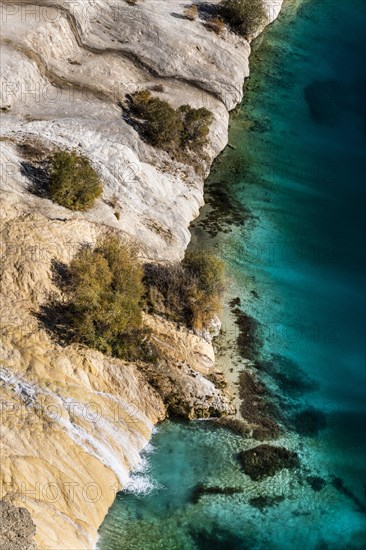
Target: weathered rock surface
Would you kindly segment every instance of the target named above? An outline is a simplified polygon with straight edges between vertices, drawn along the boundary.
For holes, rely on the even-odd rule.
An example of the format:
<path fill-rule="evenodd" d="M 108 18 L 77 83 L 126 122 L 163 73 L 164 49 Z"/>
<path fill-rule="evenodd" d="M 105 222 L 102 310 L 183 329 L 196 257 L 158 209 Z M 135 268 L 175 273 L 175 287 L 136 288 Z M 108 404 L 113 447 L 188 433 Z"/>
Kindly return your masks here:
<path fill-rule="evenodd" d="M 228 111 L 241 99 L 243 79 L 248 75 L 249 43 L 227 32 L 222 38 L 207 30 L 199 19 L 193 23 L 181 17 L 187 2 L 180 0 L 146 0 L 134 6 L 112 0 L 85 0 L 76 3 L 64 0 L 8 1 L 0 3 L 2 11 L 1 64 L 1 169 L 0 240 L 1 370 L 0 377 L 2 415 L 0 497 L 28 510 L 36 526 L 35 540 L 39 549 L 89 549 L 95 546 L 97 531 L 119 488 L 132 482 L 128 473 L 140 465 L 139 451 L 148 443 L 154 424 L 165 417 L 168 410 L 190 417 L 226 414 L 231 408 L 229 401 L 206 376 L 213 373 L 214 355 L 208 342 L 159 318 L 146 317 L 166 358 L 165 372 L 151 371 L 75 345 L 60 347 L 34 316 L 52 293 L 60 295 L 53 279 L 52 262 L 68 263 L 81 243 L 94 243 L 104 227 L 112 227 L 123 237 L 135 237 L 140 244 L 143 258 L 162 260 L 181 259 L 189 239 L 188 227 L 203 202 L 203 176 L 143 142 L 137 132 L 123 120 L 119 104 L 127 93 L 163 84 L 164 91 L 153 91 L 176 107 L 185 103 L 210 109 L 214 114 L 206 160 L 202 162 L 202 174 L 207 175 L 211 161 L 227 144 Z M 93 209 L 85 213 L 72 212 L 32 193 L 29 175 L 36 157 L 42 158 L 56 147 L 79 150 L 88 157 L 104 181 L 104 194 Z M 271 21 L 277 16 L 282 1 L 269 1 Z"/>
<path fill-rule="evenodd" d="M 203 339 L 181 327 L 155 316 L 147 319 L 147 324 L 153 331 L 155 343 L 161 351 L 165 359 L 155 365 L 144 365 L 144 371 L 149 382 L 157 391 L 161 395 L 171 414 L 191 419 L 199 418 L 218 417 L 234 413 L 235 409 L 223 392 L 210 380 L 205 377 L 214 374 L 214 354 L 212 346 Z"/>
<path fill-rule="evenodd" d="M 114 498 L 117 490 L 130 483 L 129 472 L 140 467 L 139 452 L 149 441 L 154 424 L 166 416 L 167 408 L 175 399 L 179 405 L 169 407 L 171 411 L 191 418 L 231 412 L 229 401 L 204 375 L 214 371 L 214 356 L 212 346 L 189 331 L 157 317 L 146 316 L 146 323 L 153 329 L 157 344 L 165 355 L 164 364 L 151 367 L 128 363 L 107 357 L 96 351 L 75 345 L 60 346 L 34 316 L 50 295 L 57 296 L 60 292 L 53 278 L 52 263 L 68 263 L 81 243 L 95 241 L 100 230 L 97 225 L 85 220 L 50 220 L 42 214 L 26 214 L 7 201 L 2 203 L 0 226 L 2 238 L 0 276 L 0 301 L 2 312 L 0 356 L 1 363 L 0 378 L 2 414 L 1 453 L 1 497 L 11 497 L 16 505 L 27 507 L 37 527 L 36 541 L 39 548 L 91 548 L 96 540 L 97 530 Z M 154 375 L 164 382 L 155 389 L 149 382 Z"/>
<path fill-rule="evenodd" d="M 21 2 L 8 0 L 1 3 L 3 24 L 1 56 L 2 80 L 0 108 L 3 112 L 1 131 L 4 140 L 2 165 L 5 172 L 2 185 L 5 190 L 15 192 L 24 209 L 42 210 L 48 217 L 81 218 L 107 224 L 137 237 L 143 245 L 147 257 L 171 260 L 182 256 L 189 239 L 188 224 L 196 217 L 203 202 L 203 180 L 192 168 L 171 160 L 168 155 L 145 144 L 134 129 L 123 119 L 119 104 L 127 93 L 159 85 L 164 85 L 164 92 L 153 93 L 177 106 L 185 103 L 210 109 L 214 115 L 206 161 L 202 161 L 203 174 L 207 174 L 211 161 L 227 144 L 228 111 L 241 99 L 243 82 L 248 73 L 249 43 L 229 32 L 220 37 L 206 29 L 201 20 L 189 21 L 182 17 L 186 0 L 147 0 L 132 6 L 123 1 L 105 0 L 74 2 L 63 0 L 44 0 Z M 12 143 L 37 141 L 46 148 L 77 149 L 87 155 L 103 178 L 105 189 L 103 197 L 91 212 L 83 214 L 72 213 L 45 200 L 36 198 L 27 191 L 28 182 L 21 172 L 21 162 L 27 161 Z M 281 5 L 281 0 L 269 0 L 269 19 L 275 19 Z M 111 202 L 116 196 L 121 220 L 116 219 Z"/>
<path fill-rule="evenodd" d="M 36 546 L 33 540 L 36 530 L 30 514 L 25 508 L 17 508 L 3 501 L 0 501 L 0 548 L 7 550 L 36 550 Z"/>

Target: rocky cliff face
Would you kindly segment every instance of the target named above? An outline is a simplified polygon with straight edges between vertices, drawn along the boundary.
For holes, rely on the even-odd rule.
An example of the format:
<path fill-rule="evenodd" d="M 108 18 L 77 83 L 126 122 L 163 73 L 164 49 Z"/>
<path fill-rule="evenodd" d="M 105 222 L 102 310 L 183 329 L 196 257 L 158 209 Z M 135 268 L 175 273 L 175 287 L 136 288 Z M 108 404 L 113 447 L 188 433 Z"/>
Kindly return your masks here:
<path fill-rule="evenodd" d="M 36 530 L 35 526 L 29 513 L 25 508 L 17 508 L 0 500 L 0 547 L 7 550 L 36 550 L 36 547 L 33 540 L 32 540 Z"/>
<path fill-rule="evenodd" d="M 2 410 L 0 499 L 28 510 L 37 528 L 35 540 L 39 549 L 90 549 L 95 545 L 97 530 L 120 487 L 135 483 L 129 472 L 142 467 L 138 451 L 147 445 L 155 423 L 164 418 L 168 410 L 191 418 L 230 412 L 231 404 L 207 376 L 214 372 L 213 346 L 188 331 L 156 317 L 146 317 L 165 356 L 164 366 L 150 367 L 126 363 L 75 345 L 61 347 L 37 320 L 37 315 L 50 294 L 59 294 L 52 267 L 57 262 L 68 263 L 82 242 L 94 243 L 107 226 L 139 241 L 143 258 L 162 260 L 181 259 L 189 239 L 188 227 L 203 202 L 203 177 L 186 165 L 173 161 L 165 152 L 149 147 L 123 118 L 120 105 L 127 93 L 146 88 L 157 88 L 153 93 L 176 106 L 186 103 L 210 109 L 214 114 L 210 147 L 200 173 L 207 174 L 211 161 L 227 143 L 228 111 L 241 99 L 243 79 L 248 75 L 249 43 L 227 32 L 221 38 L 204 27 L 201 19 L 192 22 L 182 17 L 186 1 L 146 0 L 134 6 L 112 0 L 83 1 L 41 0 L 34 2 L 1 1 L 3 29 L 1 51 L 2 74 L 1 99 L 1 264 L 0 268 L 1 336 L 1 404 Z M 90 212 L 73 213 L 31 192 L 30 175 L 34 174 L 35 160 L 56 147 L 79 150 L 88 157 L 104 181 L 104 195 Z M 269 3 L 270 20 L 278 14 L 280 0 Z"/>

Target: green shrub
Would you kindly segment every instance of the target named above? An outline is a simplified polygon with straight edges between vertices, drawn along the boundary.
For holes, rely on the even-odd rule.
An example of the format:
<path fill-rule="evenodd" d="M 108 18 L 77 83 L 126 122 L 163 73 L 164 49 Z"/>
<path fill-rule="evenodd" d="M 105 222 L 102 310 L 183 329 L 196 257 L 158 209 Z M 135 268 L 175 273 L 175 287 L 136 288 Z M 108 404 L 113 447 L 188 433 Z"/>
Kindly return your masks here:
<path fill-rule="evenodd" d="M 48 185 L 48 192 L 51 199 L 61 205 L 72 210 L 84 211 L 92 207 L 96 199 L 101 196 L 103 190 L 101 182 L 97 174 L 90 164 L 88 159 L 73 152 L 60 151 L 55 153 L 50 160 L 50 177 Z"/>
<path fill-rule="evenodd" d="M 196 150 L 205 146 L 208 142 L 210 126 L 213 120 L 213 116 L 211 112 L 205 108 L 194 109 L 188 105 L 183 105 L 177 110 L 182 114 L 183 120 L 183 127 L 180 138 L 182 146 L 186 146 L 192 150 Z"/>
<path fill-rule="evenodd" d="M 213 116 L 211 112 L 204 108 L 195 109 L 187 105 L 183 105 L 178 109 L 174 109 L 168 102 L 152 96 L 150 90 L 143 90 L 132 95 L 130 101 L 130 108 L 133 114 L 144 122 L 140 126 L 141 132 L 145 138 L 151 145 L 159 147 L 163 149 L 179 160 L 185 156 L 181 153 L 184 149 L 190 152 L 200 153 L 202 149 L 208 142 L 208 137 L 211 124 L 213 120 Z"/>
<path fill-rule="evenodd" d="M 151 98 L 147 104 L 143 114 L 146 124 L 145 133 L 148 141 L 153 145 L 165 149 L 174 148 L 175 144 L 179 141 L 179 137 L 182 130 L 182 120 L 178 113 L 165 101 L 158 98 Z"/>
<path fill-rule="evenodd" d="M 74 340 L 108 354 L 129 360 L 140 359 L 146 355 L 146 345 L 143 341 L 145 336 L 142 326 L 142 306 L 144 290 L 142 281 L 143 271 L 137 259 L 136 250 L 130 246 L 121 242 L 117 237 L 109 236 L 98 242 L 95 248 L 85 247 L 78 252 L 72 261 L 69 268 L 70 282 L 70 298 L 69 319 L 72 329 Z"/>
<path fill-rule="evenodd" d="M 214 256 L 206 253 L 194 252 L 196 253 L 187 253 L 186 257 L 182 264 L 176 263 L 167 265 L 153 264 L 146 265 L 144 282 L 147 289 L 147 301 L 152 311 L 162 315 L 176 322 L 184 323 L 190 328 L 201 330 L 206 327 L 215 314 L 219 313 L 221 306 L 221 298 L 224 287 L 224 263 Z"/>
<path fill-rule="evenodd" d="M 224 289 L 225 268 L 222 260 L 206 251 L 204 252 L 197 252 L 193 251 L 187 253 L 183 262 L 183 266 L 192 279 L 196 280 L 196 288 L 192 297 L 192 302 L 193 326 L 196 328 L 203 328 L 221 308 L 221 300 Z"/>
<path fill-rule="evenodd" d="M 223 0 L 220 4 L 220 10 L 223 17 L 230 25 L 233 30 L 246 38 L 250 38 L 266 20 L 266 12 L 263 0 Z"/>
<path fill-rule="evenodd" d="M 134 113 L 145 121 L 143 129 L 144 134 L 147 140 L 151 145 L 159 147 L 165 150 L 172 149 L 178 141 L 182 127 L 182 121 L 178 112 L 171 107 L 169 103 L 158 98 L 152 97 L 150 91 L 145 90 L 136 93 L 132 97 L 132 109 Z"/>

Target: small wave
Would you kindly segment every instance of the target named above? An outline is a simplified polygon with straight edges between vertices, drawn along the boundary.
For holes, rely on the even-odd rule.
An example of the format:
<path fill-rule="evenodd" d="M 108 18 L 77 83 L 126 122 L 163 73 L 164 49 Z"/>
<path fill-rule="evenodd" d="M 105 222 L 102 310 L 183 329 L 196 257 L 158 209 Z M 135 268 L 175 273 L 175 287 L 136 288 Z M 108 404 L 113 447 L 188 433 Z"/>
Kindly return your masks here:
<path fill-rule="evenodd" d="M 155 490 L 161 488 L 161 485 L 155 481 L 149 476 L 143 475 L 136 475 L 132 474 L 128 482 L 124 485 L 123 490 L 124 493 L 130 493 L 134 494 L 147 495 L 151 494 Z"/>

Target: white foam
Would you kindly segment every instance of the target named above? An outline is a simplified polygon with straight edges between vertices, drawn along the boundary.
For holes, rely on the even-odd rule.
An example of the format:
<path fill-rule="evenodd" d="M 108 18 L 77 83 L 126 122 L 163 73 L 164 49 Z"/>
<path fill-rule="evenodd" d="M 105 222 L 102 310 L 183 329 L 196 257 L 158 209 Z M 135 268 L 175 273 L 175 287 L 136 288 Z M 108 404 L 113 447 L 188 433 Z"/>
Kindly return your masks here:
<path fill-rule="evenodd" d="M 123 486 L 123 492 L 135 494 L 139 494 L 146 495 L 151 494 L 151 492 L 160 488 L 160 485 L 156 482 L 149 476 L 143 475 L 137 475 L 133 474 L 129 479 L 128 483 Z"/>

